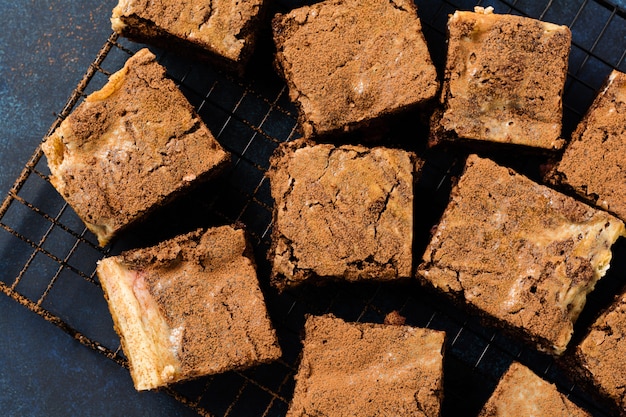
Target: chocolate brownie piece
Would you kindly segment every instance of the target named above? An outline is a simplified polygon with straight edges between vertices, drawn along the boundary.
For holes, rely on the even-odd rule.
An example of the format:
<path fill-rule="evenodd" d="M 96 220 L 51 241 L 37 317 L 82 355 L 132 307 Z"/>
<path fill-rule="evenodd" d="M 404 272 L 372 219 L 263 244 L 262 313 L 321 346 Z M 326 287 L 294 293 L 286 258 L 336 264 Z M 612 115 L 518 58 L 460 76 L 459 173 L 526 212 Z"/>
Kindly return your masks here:
<path fill-rule="evenodd" d="M 443 347 L 445 336 L 444 332 L 407 326 L 363 323 L 347 323 L 331 315 L 307 317 L 302 356 L 297 375 L 294 395 L 287 414 L 288 417 L 305 416 L 378 416 L 382 414 L 392 416 L 439 416 L 443 390 Z"/>
<path fill-rule="evenodd" d="M 278 70 L 287 82 L 291 99 L 298 105 L 300 112 L 299 120 L 304 136 L 335 134 L 359 128 L 384 115 L 392 114 L 410 107 L 422 105 L 435 97 L 438 87 L 435 68 L 431 60 L 413 1 L 407 0 L 328 0 L 309 6 L 302 7 L 285 14 L 278 14 L 273 21 L 274 38 L 277 48 L 276 61 Z"/>
<path fill-rule="evenodd" d="M 110 308 L 116 330 L 120 335 L 123 349 L 129 361 L 131 375 L 137 390 L 148 390 L 183 380 L 247 367 L 276 359 L 282 354 L 267 314 L 263 296 L 258 284 L 254 261 L 243 230 L 227 226 L 200 230 L 176 237 L 149 248 L 131 250 L 99 262 L 97 272 Z"/>
<path fill-rule="evenodd" d="M 506 373 L 502 377 L 494 392 L 480 413 L 479 417 L 539 416 L 552 417 L 592 417 L 589 413 L 570 401 L 565 395 L 558 391 L 555 385 L 543 380 L 529 369 L 517 362 L 513 362 Z"/>
<path fill-rule="evenodd" d="M 585 384 L 593 387 L 594 391 L 610 401 L 623 417 L 626 413 L 626 293 L 622 293 L 607 310 L 598 317 L 583 340 L 576 348 L 574 354 L 578 372 Z"/>
<path fill-rule="evenodd" d="M 578 126 L 560 161 L 549 175 L 548 181 L 571 188 L 584 199 L 592 204 L 612 212 L 623 220 L 626 220 L 626 166 L 623 161 L 626 150 L 626 74 L 613 70 L 586 115 Z"/>
<path fill-rule="evenodd" d="M 272 196 L 275 202 L 273 217 L 272 246 L 269 257 L 272 263 L 272 283 L 280 289 L 299 284 L 308 279 L 337 277 L 353 281 L 363 279 L 387 280 L 402 277 L 410 277 L 412 272 L 413 178 L 416 156 L 407 151 L 380 147 L 369 148 L 349 145 L 335 147 L 329 144 L 310 144 L 304 140 L 297 140 L 280 145 L 272 156 L 269 176 Z"/>
<path fill-rule="evenodd" d="M 448 51 L 443 86 L 440 100 L 442 108 L 434 114 L 431 123 L 431 145 L 442 141 L 464 139 L 471 143 L 476 140 L 486 143 L 508 143 L 532 148 L 561 149 L 565 142 L 560 138 L 562 122 L 562 94 L 566 77 L 571 40 L 571 31 L 566 27 L 518 16 L 493 14 L 491 8 L 476 7 L 475 12 L 457 11 L 450 18 L 448 24 Z"/>
<path fill-rule="evenodd" d="M 229 157 L 172 81 L 165 77 L 165 70 L 147 49 L 143 49 L 128 60 L 122 70 L 112 75 L 104 87 L 88 96 L 61 124 L 42 145 L 51 172 L 50 181 L 97 237 L 103 247 L 115 234 L 199 181 L 212 177 L 228 162 Z"/>
<path fill-rule="evenodd" d="M 421 280 L 490 319 L 489 321 L 525 338 L 539 349 L 557 355 L 562 354 L 571 338 L 574 323 L 585 304 L 586 297 L 609 267 L 612 243 L 626 234 L 623 222 L 607 213 L 596 209 L 529 179 L 488 159 L 470 155 L 467 160 L 464 172 L 453 190 L 451 198 L 423 256 L 423 263 L 417 268 Z"/>
<path fill-rule="evenodd" d="M 220 63 L 241 73 L 254 47 L 260 23 L 263 19 L 267 1 L 263 0 L 247 0 L 243 1 L 215 0 L 210 1 L 196 0 L 178 1 L 120 0 L 117 6 L 113 9 L 111 21 L 113 30 L 121 35 L 137 41 L 157 45 L 164 48 L 177 51 L 185 50 L 215 58 Z"/>

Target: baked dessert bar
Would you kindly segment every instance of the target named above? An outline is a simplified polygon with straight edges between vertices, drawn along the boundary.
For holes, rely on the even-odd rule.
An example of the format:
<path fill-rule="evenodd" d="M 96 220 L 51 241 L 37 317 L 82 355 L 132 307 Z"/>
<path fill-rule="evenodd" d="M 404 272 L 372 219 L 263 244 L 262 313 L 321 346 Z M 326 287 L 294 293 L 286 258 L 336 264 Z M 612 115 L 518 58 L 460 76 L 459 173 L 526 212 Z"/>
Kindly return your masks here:
<path fill-rule="evenodd" d="M 166 49 L 181 51 L 189 51 L 195 54 L 212 58 L 217 62 L 241 73 L 253 50 L 260 24 L 263 20 L 267 2 L 263 0 L 250 0 L 238 1 L 220 0 L 206 1 L 196 0 L 179 2 L 173 1 L 154 2 L 145 0 L 119 0 L 118 5 L 113 9 L 111 21 L 113 30 L 121 35 L 140 42 L 153 44 Z"/>
<path fill-rule="evenodd" d="M 402 150 L 379 147 L 370 148 L 349 145 L 311 144 L 301 139 L 280 145 L 272 157 L 268 173 L 274 202 L 272 244 L 269 256 L 272 263 L 271 281 L 280 290 L 306 281 L 322 278 L 341 278 L 352 281 L 363 279 L 387 280 L 401 277 L 409 278 L 412 271 L 413 189 L 413 176 L 417 158 L 412 153 Z"/>
<path fill-rule="evenodd" d="M 250 366 L 277 359 L 282 354 L 267 314 L 262 293 L 258 285 L 254 261 L 243 230 L 227 226 L 203 230 L 198 230 L 163 242 L 153 247 L 133 250 L 99 261 L 97 272 L 125 353 L 129 361 L 131 375 L 137 390 L 155 389 L 178 381 Z"/>
<path fill-rule="evenodd" d="M 549 176 L 548 181 L 573 189 L 581 197 L 592 204 L 612 212 L 623 220 L 626 220 L 626 167 L 623 162 L 626 151 L 626 74 L 614 70 L 607 79 L 603 88 L 573 134 L 570 142 L 567 146 L 561 159 Z"/>
<path fill-rule="evenodd" d="M 507 417 L 511 416 L 560 417 L 592 417 L 589 413 L 570 401 L 566 396 L 558 391 L 556 386 L 542 379 L 529 369 L 517 362 L 513 362 L 506 373 L 502 377 L 494 392 L 480 413 L 478 417 Z"/>
<path fill-rule="evenodd" d="M 165 70 L 147 49 L 143 49 L 130 58 L 122 69 L 113 75 L 102 89 L 91 94 L 67 117 L 42 145 L 51 172 L 50 181 L 97 237 L 100 245 L 104 246 L 114 235 L 196 183 L 214 176 L 229 161 L 229 155 L 220 145 L 173 82 L 165 77 Z"/>
<path fill-rule="evenodd" d="M 519 16 L 494 14 L 491 7 L 486 8 L 476 7 L 475 12 L 457 11 L 448 20 L 448 51 L 443 86 L 440 100 L 442 108 L 434 114 L 431 123 L 431 144 L 462 139 L 471 143 L 476 140 L 486 143 L 506 143 L 544 149 L 561 149 L 565 142 L 560 138 L 562 122 L 562 94 L 566 78 L 571 39 L 570 28 Z"/>
<path fill-rule="evenodd" d="M 571 338 L 574 323 L 585 304 L 586 296 L 610 266 L 612 244 L 626 233 L 623 222 L 608 213 L 596 209 L 529 179 L 488 159 L 470 155 L 466 162 L 465 170 L 452 192 L 451 198 L 424 254 L 417 272 L 422 281 L 483 315 L 491 322 L 521 336 L 541 350 L 556 355 L 562 354 Z"/>
<path fill-rule="evenodd" d="M 384 410 L 384 415 L 403 416 L 439 416 L 443 390 L 443 347 L 445 336 L 444 332 L 407 326 L 363 323 L 348 323 L 331 315 L 307 317 L 302 357 L 296 377 L 295 393 L 286 416 L 379 416 Z"/>
<path fill-rule="evenodd" d="M 619 415 L 626 415 L 626 364 L 624 360 L 626 356 L 626 293 L 622 293 L 615 301 L 594 323 L 581 343 L 576 347 L 574 355 L 577 362 L 577 368 L 582 379 L 587 385 L 591 385 L 595 391 L 610 401 L 615 408 L 619 410 Z"/>
<path fill-rule="evenodd" d="M 328 0 L 309 6 L 302 7 L 285 14 L 277 14 L 273 21 L 274 38 L 277 49 L 276 66 L 288 84 L 290 97 L 299 107 L 299 122 L 305 137 L 336 134 L 359 128 L 381 117 L 415 106 L 423 105 L 435 97 L 438 87 L 436 72 L 427 48 L 414 2 L 409 0 L 398 0 L 391 2 L 384 0 Z"/>

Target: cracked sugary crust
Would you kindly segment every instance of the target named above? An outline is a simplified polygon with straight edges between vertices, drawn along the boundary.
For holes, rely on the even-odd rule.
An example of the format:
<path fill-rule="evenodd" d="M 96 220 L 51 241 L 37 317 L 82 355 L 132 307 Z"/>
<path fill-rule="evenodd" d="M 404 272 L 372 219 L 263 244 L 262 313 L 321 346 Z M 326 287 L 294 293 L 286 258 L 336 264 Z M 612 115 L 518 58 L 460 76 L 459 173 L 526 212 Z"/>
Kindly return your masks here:
<path fill-rule="evenodd" d="M 143 49 L 129 59 L 123 69 L 111 76 L 109 82 L 99 91 L 93 93 L 70 114 L 42 146 L 51 171 L 51 182 L 98 238 L 101 245 L 105 245 L 117 233 L 200 180 L 207 179 L 219 172 L 229 159 L 229 155 L 222 148 L 173 82 L 165 77 L 165 70 L 147 49 Z"/>
<path fill-rule="evenodd" d="M 558 391 L 555 385 L 546 382 L 526 367 L 514 361 L 507 372 L 502 376 L 494 392 L 480 413 L 478 417 L 540 416 L 561 417 L 591 417 L 591 414 L 580 408 L 569 400 L 566 396 Z"/>
<path fill-rule="evenodd" d="M 452 193 L 450 202 L 441 219 L 423 256 L 423 261 L 418 270 L 419 277 L 425 282 L 505 328 L 528 340 L 541 350 L 560 355 L 570 340 L 574 322 L 584 305 L 586 296 L 608 268 L 611 257 L 610 247 L 618 237 L 625 235 L 623 223 L 618 219 L 539 184 L 491 161 L 472 155 L 467 160 L 465 171 Z"/>
<path fill-rule="evenodd" d="M 422 106 L 435 97 L 438 87 L 436 71 L 429 54 L 414 3 L 408 0 L 347 0 L 329 0 L 314 5 L 302 7 L 285 14 L 277 14 L 273 21 L 274 39 L 277 47 L 276 66 L 287 82 L 291 99 L 299 106 L 300 114 L 299 122 L 305 137 L 320 135 L 332 135 L 362 127 L 381 117 L 416 106 Z"/>
<path fill-rule="evenodd" d="M 349 280 L 372 279 L 384 280 L 410 276 L 412 267 L 413 177 L 416 157 L 410 152 L 380 147 L 372 148 L 354 146 L 312 145 L 303 139 L 282 144 L 272 157 L 269 173 L 272 196 L 275 200 L 271 250 L 269 257 L 272 263 L 272 283 L 280 289 L 312 279 L 336 277 Z"/>
<path fill-rule="evenodd" d="M 121 35 L 140 42 L 150 43 L 179 52 L 185 50 L 214 59 L 218 63 L 242 73 L 256 42 L 257 32 L 267 8 L 265 0 L 250 0 L 240 1 L 224 0 L 160 1 L 144 0 L 120 0 L 119 4 L 114 8 L 111 21 L 114 30 Z"/>
<path fill-rule="evenodd" d="M 572 368 L 578 372 L 578 376 L 583 384 L 591 386 L 593 391 L 603 397 L 604 400 L 609 400 L 621 416 L 626 416 L 626 293 L 622 293 L 615 301 L 593 324 L 585 338 L 576 348 L 574 354 L 574 364 Z"/>
<path fill-rule="evenodd" d="M 566 78 L 571 39 L 570 28 L 519 16 L 499 15 L 480 10 L 476 13 L 458 11 L 450 17 L 448 24 L 448 53 L 439 109 L 434 113 L 431 122 L 431 145 L 449 141 L 463 140 L 468 146 L 475 146 L 477 140 L 483 143 L 507 143 L 534 149 L 560 150 L 566 142 L 560 138 L 562 119 L 562 93 Z"/>
<path fill-rule="evenodd" d="M 384 415 L 393 416 L 436 417 L 440 415 L 440 408 L 443 395 L 443 364 L 444 332 L 401 325 L 386 325 L 366 323 L 348 323 L 331 315 L 307 317 L 302 357 L 297 375 L 294 395 L 287 417 L 306 416 L 373 416 Z"/>
<path fill-rule="evenodd" d="M 609 76 L 600 92 L 574 133 L 561 159 L 552 172 L 548 173 L 547 180 L 558 185 L 570 188 L 588 202 L 611 212 L 626 222 L 626 166 L 623 159 L 626 154 L 626 74 L 614 70 Z"/>

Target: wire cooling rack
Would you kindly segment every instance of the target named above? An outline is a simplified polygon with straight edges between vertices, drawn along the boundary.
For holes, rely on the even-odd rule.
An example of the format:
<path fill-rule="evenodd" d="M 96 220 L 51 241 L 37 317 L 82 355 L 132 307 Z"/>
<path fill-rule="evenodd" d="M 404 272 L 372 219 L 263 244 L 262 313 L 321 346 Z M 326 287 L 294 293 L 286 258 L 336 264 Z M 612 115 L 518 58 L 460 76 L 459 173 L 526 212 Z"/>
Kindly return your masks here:
<path fill-rule="evenodd" d="M 132 229 L 110 247 L 98 248 L 96 240 L 47 180 L 49 172 L 39 146 L 0 206 L 0 292 L 64 330 L 79 342 L 125 367 L 126 363 L 95 273 L 96 261 L 130 247 L 155 243 L 161 239 L 202 226 L 244 222 L 253 240 L 261 285 L 285 355 L 279 361 L 247 370 L 203 378 L 168 388 L 167 392 L 204 416 L 284 416 L 293 391 L 305 314 L 331 313 L 350 321 L 382 322 L 385 314 L 395 309 L 407 318 L 407 324 L 447 331 L 443 416 L 476 415 L 513 359 L 524 363 L 597 417 L 611 414 L 569 379 L 567 370 L 560 368 L 552 359 L 509 338 L 421 288 L 416 282 L 343 284 L 334 283 L 318 288 L 288 291 L 279 295 L 269 285 L 269 270 L 265 256 L 270 243 L 272 201 L 265 173 L 271 153 L 280 143 L 298 137 L 295 107 L 290 103 L 284 83 L 273 73 L 268 28 L 252 61 L 246 78 L 240 79 L 206 65 L 154 49 L 161 62 L 223 146 L 234 154 L 234 164 L 219 182 L 204 185 L 152 215 L 147 222 Z M 603 81 L 613 68 L 626 71 L 626 14 L 619 2 L 576 0 L 549 0 L 545 1 L 488 1 L 498 13 L 520 14 L 570 26 L 573 36 L 568 78 L 564 92 L 564 137 L 568 137 L 594 98 Z M 425 246 L 429 232 L 446 204 L 452 176 L 458 171 L 460 156 L 429 150 L 423 176 L 416 190 L 416 252 Z M 130 55 L 142 46 L 110 35 L 48 133 L 52 131 L 86 95 L 101 88 L 112 73 L 121 68 Z M 440 73 L 445 60 L 445 27 L 448 15 L 456 9 L 470 9 L 477 3 L 462 0 L 440 2 L 416 1 L 431 53 Z M 620 241 L 614 248 L 613 266 L 594 292 L 576 326 L 575 341 L 622 285 L 621 277 L 626 275 L 626 245 Z M 399 143 L 422 154 L 426 128 L 398 119 L 396 128 L 389 130 L 384 143 Z M 531 156 L 507 161 L 530 176 L 541 160 Z M 295 3 L 277 5 L 282 11 L 300 5 Z"/>

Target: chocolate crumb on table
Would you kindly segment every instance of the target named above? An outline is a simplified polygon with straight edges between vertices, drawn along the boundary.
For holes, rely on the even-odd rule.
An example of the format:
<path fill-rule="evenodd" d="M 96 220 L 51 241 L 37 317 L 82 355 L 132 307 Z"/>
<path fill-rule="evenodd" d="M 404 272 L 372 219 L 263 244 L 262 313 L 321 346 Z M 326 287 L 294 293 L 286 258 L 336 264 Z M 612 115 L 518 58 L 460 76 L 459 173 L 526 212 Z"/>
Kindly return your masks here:
<path fill-rule="evenodd" d="M 165 78 L 165 69 L 157 63 L 153 54 L 146 49 L 142 49 L 129 59 L 123 68 L 112 76 L 102 89 L 91 94 L 70 114 L 42 145 L 51 172 L 50 181 L 92 232 L 96 235 L 101 246 L 106 245 L 112 237 L 197 183 L 215 176 L 229 161 L 230 156 L 216 140 L 173 81 Z"/>
<path fill-rule="evenodd" d="M 421 26 L 414 3 L 410 0 L 397 0 L 392 2 L 385 0 L 329 0 L 308 6 L 304 6 L 285 14 L 277 14 L 273 21 L 274 40 L 277 48 L 276 63 L 279 72 L 288 84 L 290 97 L 298 106 L 300 115 L 299 120 L 304 136 L 335 135 L 366 126 L 378 118 L 418 106 L 423 106 L 435 97 L 438 87 L 437 75 L 421 30 Z"/>
<path fill-rule="evenodd" d="M 506 143 L 550 150 L 561 149 L 566 142 L 560 138 L 562 123 L 562 95 L 566 78 L 571 39 L 571 33 L 568 27 L 514 15 L 494 14 L 491 8 L 476 7 L 475 12 L 457 11 L 448 19 L 448 51 L 443 86 L 440 99 L 441 108 L 434 113 L 431 122 L 431 145 L 462 139 L 466 144 L 491 143 Z"/>
<path fill-rule="evenodd" d="M 410 277 L 412 272 L 413 210 L 413 175 L 420 161 L 409 151 L 379 147 L 370 148 L 348 145 L 335 147 L 329 144 L 311 144 L 305 140 L 297 140 L 279 145 L 272 157 L 268 174 L 274 203 L 272 241 L 269 257 L 272 267 L 271 275 L 272 283 L 280 290 L 309 281 L 322 279 L 369 280 L 387 280 Z"/>
<path fill-rule="evenodd" d="M 613 70 L 587 113 L 576 129 L 560 160 L 547 178 L 549 182 L 572 189 L 588 202 L 613 213 L 626 222 L 626 166 L 624 162 L 626 155 L 626 74 Z"/>
<path fill-rule="evenodd" d="M 302 356 L 296 377 L 295 392 L 287 414 L 288 417 L 305 416 L 356 416 L 360 417 L 385 415 L 394 416 L 439 417 L 443 392 L 443 349 L 445 332 L 408 326 L 364 323 L 349 323 L 330 315 L 307 317 Z"/>
<path fill-rule="evenodd" d="M 384 320 L 384 324 L 391 325 L 404 325 L 406 321 L 406 318 L 399 313 L 399 312 L 395 310 L 390 312 L 385 316 Z"/>
<path fill-rule="evenodd" d="M 594 392 L 610 402 L 614 409 L 618 410 L 619 415 L 626 416 L 626 293 L 622 293 L 606 311 L 602 313 L 592 325 L 582 342 L 575 348 L 574 355 L 576 363 L 574 368 L 585 386 L 591 386 Z"/>
<path fill-rule="evenodd" d="M 506 373 L 501 378 L 494 392 L 477 417 L 508 417 L 519 416 L 550 417 L 590 417 L 592 415 L 569 400 L 565 395 L 558 391 L 555 385 L 545 381 L 525 366 L 517 362 L 513 362 Z"/>
<path fill-rule="evenodd" d="M 97 272 L 125 353 L 129 361 L 131 377 L 137 390 L 149 390 L 192 378 L 244 368 L 274 360 L 281 356 L 281 350 L 266 310 L 263 295 L 258 284 L 255 264 L 244 230 L 227 226 L 222 226 L 205 230 L 198 230 L 163 242 L 153 247 L 132 250 L 99 261 Z"/>
<path fill-rule="evenodd" d="M 213 58 L 214 61 L 230 69 L 243 73 L 248 60 L 253 51 L 257 36 L 266 11 L 266 0 L 247 0 L 243 1 L 217 0 L 166 1 L 154 2 L 146 0 L 120 0 L 117 6 L 113 9 L 111 21 L 113 30 L 119 34 L 133 40 L 154 45 L 179 52 L 186 51 L 201 57 Z"/>
<path fill-rule="evenodd" d="M 418 277 L 427 285 L 435 288 L 464 306 L 486 318 L 487 322 L 503 328 L 523 338 L 540 350 L 556 355 L 562 354 L 571 339 L 574 324 L 585 303 L 587 294 L 593 290 L 596 283 L 606 273 L 612 256 L 611 246 L 621 236 L 626 235 L 623 222 L 608 213 L 594 208 L 531 180 L 490 160 L 470 155 L 466 162 L 465 170 L 452 192 L 450 201 L 432 236 L 418 269 Z"/>

